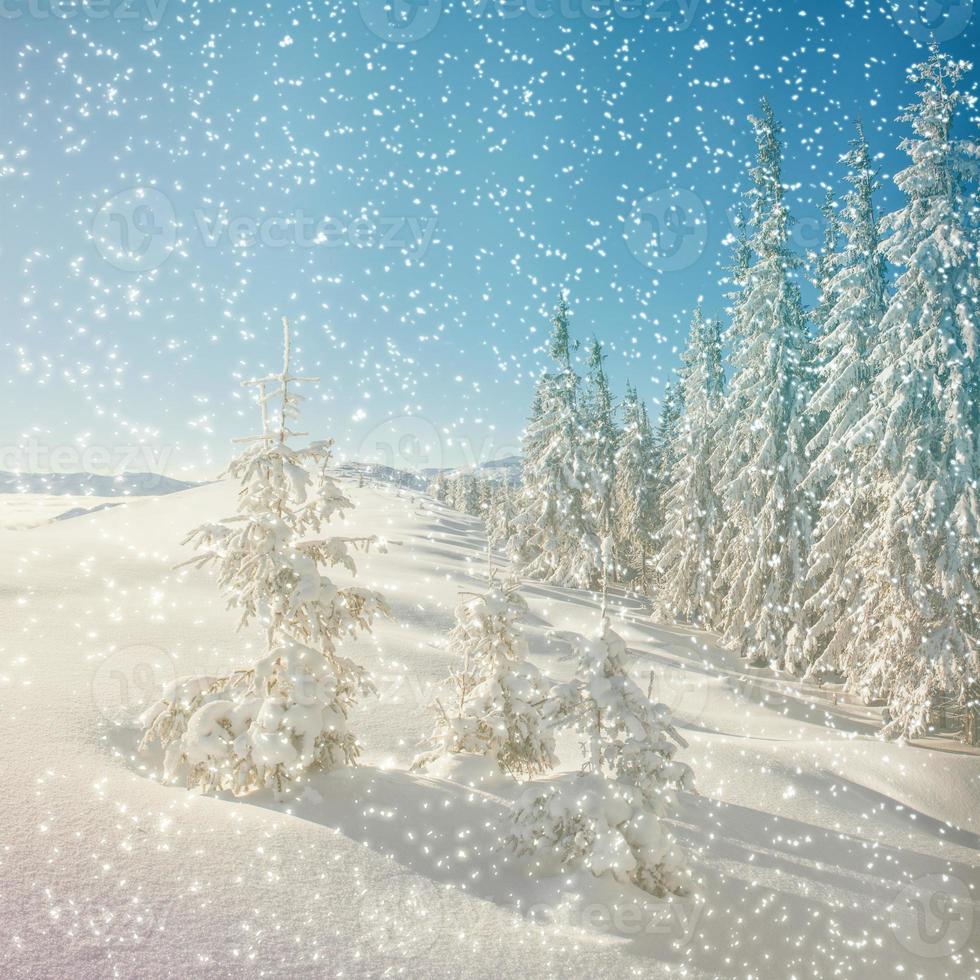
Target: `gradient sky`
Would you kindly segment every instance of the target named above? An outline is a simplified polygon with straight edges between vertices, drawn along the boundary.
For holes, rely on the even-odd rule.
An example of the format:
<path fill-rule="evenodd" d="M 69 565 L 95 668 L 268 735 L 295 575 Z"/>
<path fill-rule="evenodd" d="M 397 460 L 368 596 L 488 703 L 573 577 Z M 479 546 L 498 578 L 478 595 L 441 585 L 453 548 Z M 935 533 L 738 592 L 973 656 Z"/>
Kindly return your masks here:
<path fill-rule="evenodd" d="M 914 2 L 847 0 L 774 4 L 679 0 L 596 7 L 580 0 L 467 3 L 398 0 L 389 18 L 381 0 L 265 3 L 105 0 L 92 6 L 48 0 L 0 0 L 0 290 L 3 354 L 0 467 L 71 468 L 72 453 L 90 468 L 162 468 L 173 475 L 210 476 L 227 460 L 232 437 L 254 431 L 256 416 L 238 383 L 278 363 L 281 314 L 295 324 L 298 368 L 320 376 L 302 426 L 318 437 L 333 435 L 344 452 L 407 465 L 453 465 L 515 453 L 558 289 L 568 288 L 577 336 L 603 339 L 617 392 L 631 378 L 655 414 L 697 301 L 720 313 L 731 226 L 754 144 L 746 118 L 767 95 L 786 129 L 786 173 L 800 252 L 820 244 L 820 205 L 827 185 L 842 191 L 840 157 L 860 117 L 882 168 L 882 208 L 899 202 L 888 178 L 906 159 L 896 148 L 909 129 L 894 119 L 913 92 L 904 75 L 931 37 Z M 972 0 L 926 2 L 923 15 L 950 53 L 974 60 L 980 21 Z M 215 224 L 220 215 L 245 221 L 243 243 Z M 312 224 L 327 218 L 323 242 L 314 244 Z M 650 259 L 659 221 L 663 256 Z M 249 240 L 249 223 L 274 222 Z"/>

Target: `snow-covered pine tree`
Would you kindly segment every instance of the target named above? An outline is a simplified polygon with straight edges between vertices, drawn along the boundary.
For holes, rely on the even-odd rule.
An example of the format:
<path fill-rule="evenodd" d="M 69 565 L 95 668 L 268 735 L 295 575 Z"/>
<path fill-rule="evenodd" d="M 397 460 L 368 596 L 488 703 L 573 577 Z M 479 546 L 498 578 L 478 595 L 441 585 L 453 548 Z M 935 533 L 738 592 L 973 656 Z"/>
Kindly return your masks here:
<path fill-rule="evenodd" d="M 447 503 L 455 510 L 460 513 L 475 516 L 480 512 L 479 486 L 471 475 L 464 473 L 458 473 L 451 477 L 448 484 Z"/>
<path fill-rule="evenodd" d="M 812 374 L 812 353 L 798 288 L 791 276 L 800 263 L 789 247 L 790 216 L 783 195 L 780 130 L 767 101 L 763 100 L 761 117 L 753 118 L 758 155 L 748 196 L 751 206 L 749 246 L 753 255 L 742 281 L 731 330 L 733 374 L 718 442 L 721 494 L 727 521 L 733 521 L 739 532 L 727 538 L 719 569 L 727 602 L 724 617 L 727 638 L 757 665 L 776 662 L 796 671 L 802 665 L 806 565 L 811 531 L 810 505 L 801 485 L 806 472 L 805 411 Z"/>
<path fill-rule="evenodd" d="M 927 60 L 911 68 L 910 79 L 921 84 L 916 102 L 901 117 L 915 133 L 901 144 L 912 163 L 894 177 L 907 202 L 882 223 L 891 233 L 883 244 L 888 261 L 902 269 L 881 323 L 880 369 L 875 380 L 866 424 L 873 453 L 868 478 L 883 482 L 887 504 L 874 514 L 860 546 L 864 562 L 864 587 L 851 648 L 860 652 L 852 682 L 860 691 L 887 699 L 889 719 L 885 731 L 891 735 L 916 735 L 928 729 L 931 710 L 943 699 L 966 713 L 976 710 L 980 669 L 980 512 L 980 363 L 977 356 L 980 313 L 977 183 L 980 176 L 980 144 L 953 135 L 958 109 L 973 109 L 975 98 L 958 85 L 970 66 L 943 53 L 934 45 Z"/>
<path fill-rule="evenodd" d="M 603 541 L 612 535 L 615 501 L 614 493 L 615 461 L 618 433 L 614 415 L 613 400 L 603 362 L 605 358 L 599 341 L 594 338 L 588 349 L 587 373 L 581 421 L 588 480 L 585 491 L 584 504 L 589 521 Z M 613 540 L 604 545 L 604 553 L 614 556 Z M 610 577 L 615 574 L 615 565 L 606 570 Z"/>
<path fill-rule="evenodd" d="M 724 394 L 724 374 L 719 323 L 710 319 L 705 321 L 699 306 L 694 315 L 688 347 L 683 357 L 680 381 L 684 411 L 679 428 L 679 448 L 665 495 L 665 523 L 657 565 L 659 584 L 657 602 L 672 618 L 706 627 L 718 625 L 719 605 L 715 582 L 718 540 L 723 514 L 712 466 L 716 425 Z"/>
<path fill-rule="evenodd" d="M 556 690 L 565 720 L 575 725 L 582 739 L 585 761 L 582 771 L 529 787 L 515 807 L 509 846 L 518 853 L 531 855 L 545 864 L 553 862 L 562 870 L 586 870 L 597 876 L 609 872 L 653 894 L 682 893 L 685 871 L 683 854 L 665 822 L 679 788 L 694 788 L 690 767 L 674 759 L 677 748 L 686 744 L 672 725 L 667 707 L 653 703 L 628 674 L 626 645 L 604 616 L 597 636 L 579 641 L 576 681 Z"/>
<path fill-rule="evenodd" d="M 585 510 L 584 496 L 590 481 L 582 442 L 579 412 L 579 380 L 572 366 L 568 322 L 569 308 L 562 294 L 554 317 L 549 352 L 555 364 L 555 370 L 544 375 L 538 383 L 531 415 L 525 431 L 518 527 L 509 550 L 520 572 L 529 577 L 564 585 L 593 588 L 601 581 L 602 553 L 600 535 Z"/>
<path fill-rule="evenodd" d="M 481 496 L 481 507 L 483 520 L 488 543 L 492 544 L 495 539 L 495 530 L 500 510 L 500 492 L 503 485 L 492 479 L 483 480 Z"/>
<path fill-rule="evenodd" d="M 266 631 L 267 653 L 251 666 L 222 677 L 186 677 L 170 684 L 159 701 L 145 712 L 143 747 L 158 739 L 165 751 L 165 776 L 210 791 L 229 790 L 239 795 L 270 786 L 280 791 L 309 768 L 353 764 L 359 751 L 355 737 L 346 725 L 347 714 L 359 695 L 373 690 L 362 667 L 337 653 L 337 640 L 366 628 L 385 605 L 375 592 L 358 588 L 339 588 L 321 572 L 320 565 L 339 565 L 354 573 L 350 547 L 369 544 L 370 539 L 316 538 L 325 522 L 352 505 L 327 472 L 332 442 L 321 441 L 299 450 L 287 445 L 302 397 L 290 389 L 295 382 L 316 380 L 291 375 L 289 325 L 284 319 L 284 365 L 281 373 L 245 383 L 257 389 L 263 430 L 231 464 L 227 473 L 241 484 L 237 516 L 199 527 L 186 539 L 202 551 L 187 564 L 216 567 L 219 586 L 232 606 L 241 610 L 241 628 L 256 620 Z M 276 419 L 269 419 L 269 409 L 277 404 Z"/>
<path fill-rule="evenodd" d="M 500 481 L 494 485 L 491 507 L 488 520 L 487 531 L 490 542 L 494 547 L 505 547 L 515 532 L 517 514 L 514 501 L 516 490 L 505 481 Z"/>
<path fill-rule="evenodd" d="M 660 415 L 653 435 L 653 488 L 654 510 L 652 529 L 658 548 L 662 546 L 662 539 L 666 514 L 666 494 L 677 459 L 680 445 L 680 424 L 684 409 L 682 389 L 675 379 L 666 384 Z"/>
<path fill-rule="evenodd" d="M 453 509 L 461 513 L 468 513 L 469 501 L 469 483 L 466 476 L 462 474 L 457 474 L 452 478 L 451 485 L 451 496 L 453 504 Z"/>
<path fill-rule="evenodd" d="M 537 536 L 537 513 L 533 508 L 533 500 L 526 483 L 531 473 L 531 460 L 539 457 L 543 448 L 541 422 L 543 411 L 541 397 L 544 380 L 543 376 L 536 384 L 527 422 L 522 437 L 522 451 L 520 475 L 512 495 L 514 519 L 510 535 L 504 545 L 507 556 L 515 572 L 524 573 L 538 555 L 537 546 L 534 542 Z"/>
<path fill-rule="evenodd" d="M 887 275 L 877 227 L 873 196 L 878 188 L 877 177 L 861 124 L 846 156 L 851 188 L 844 199 L 839 225 L 845 242 L 843 250 L 824 264 L 820 326 L 816 340 L 820 364 L 820 382 L 809 403 L 813 435 L 807 448 L 812 462 L 803 487 L 820 502 L 808 572 L 811 594 L 807 600 L 808 629 L 803 651 L 810 670 L 852 670 L 844 658 L 858 653 L 851 645 L 862 582 L 862 557 L 856 550 L 867 524 L 884 504 L 881 487 L 868 468 L 873 451 L 860 424 L 869 409 L 880 323 L 887 299 Z"/>
<path fill-rule="evenodd" d="M 749 239 L 748 221 L 743 207 L 739 207 L 734 220 L 735 233 L 732 260 L 727 281 L 730 287 L 725 295 L 730 304 L 724 309 L 730 324 L 722 335 L 723 344 L 731 348 L 736 347 L 739 339 L 735 333 L 748 322 L 743 313 L 751 271 L 752 251 Z M 724 502 L 721 492 L 721 480 L 724 473 L 736 471 L 746 462 L 739 454 L 733 453 L 729 437 L 745 408 L 744 398 L 729 386 L 716 419 L 713 454 L 709 461 L 719 501 L 724 512 Z M 715 549 L 716 565 L 714 588 L 716 599 L 716 628 L 723 632 L 728 624 L 732 604 L 728 600 L 727 592 L 728 584 L 720 573 L 721 563 L 726 555 L 730 562 L 741 548 L 744 554 L 745 534 L 737 515 L 726 514 L 718 529 Z"/>
<path fill-rule="evenodd" d="M 469 474 L 465 474 L 461 477 L 463 488 L 463 512 L 471 516 L 481 516 L 482 511 L 481 506 L 481 494 L 480 481 L 473 475 Z"/>
<path fill-rule="evenodd" d="M 448 498 L 448 485 L 444 475 L 441 471 L 430 485 L 429 490 L 430 494 L 440 503 L 446 503 Z"/>
<path fill-rule="evenodd" d="M 492 580 L 489 591 L 483 595 L 462 594 L 456 609 L 456 621 L 449 637 L 449 650 L 457 662 L 450 675 L 446 697 L 436 700 L 437 722 L 426 752 L 417 757 L 412 768 L 421 768 L 448 754 L 472 753 L 490 758 L 500 770 L 520 779 L 543 773 L 555 764 L 553 735 L 547 715 L 549 691 L 539 671 L 528 660 L 527 646 L 520 629 L 519 620 L 528 610 L 514 583 L 503 586 Z"/>
<path fill-rule="evenodd" d="M 645 409 L 632 385 L 628 384 L 623 404 L 623 427 L 619 435 L 615 463 L 614 490 L 614 536 L 618 579 L 629 582 L 640 592 L 647 593 L 649 560 L 652 553 L 655 499 L 654 495 L 655 479 L 653 457 L 653 435 Z"/>
<path fill-rule="evenodd" d="M 824 221 L 824 237 L 821 249 L 816 255 L 809 258 L 812 269 L 812 282 L 818 294 L 818 301 L 809 315 L 817 337 L 823 330 L 826 319 L 836 302 L 835 272 L 839 254 L 838 248 L 842 231 L 841 221 L 832 190 L 828 188 L 820 211 Z"/>
<path fill-rule="evenodd" d="M 478 511 L 480 518 L 484 521 L 484 525 L 487 526 L 490 519 L 490 514 L 493 506 L 494 484 L 491 479 L 477 479 L 478 495 Z"/>

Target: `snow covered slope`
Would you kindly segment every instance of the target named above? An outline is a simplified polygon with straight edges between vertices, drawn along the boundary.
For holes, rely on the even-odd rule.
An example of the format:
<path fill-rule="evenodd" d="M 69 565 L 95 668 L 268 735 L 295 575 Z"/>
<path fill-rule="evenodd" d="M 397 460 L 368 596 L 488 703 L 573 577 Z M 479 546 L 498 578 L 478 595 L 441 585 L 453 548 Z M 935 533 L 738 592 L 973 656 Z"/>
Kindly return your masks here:
<path fill-rule="evenodd" d="M 406 490 L 344 482 L 356 505 L 349 529 L 385 536 L 388 552 L 361 556 L 359 580 L 387 595 L 392 614 L 355 653 L 372 670 L 381 695 L 351 720 L 366 749 L 359 770 L 317 776 L 300 800 L 205 798 L 153 781 L 154 760 L 137 757 L 134 734 L 122 724 L 174 674 L 217 670 L 242 661 L 261 640 L 257 632 L 235 635 L 234 622 L 207 573 L 170 570 L 189 554 L 178 545 L 188 527 L 230 513 L 236 488 L 223 482 L 35 528 L 0 532 L 0 728 L 4 753 L 0 807 L 0 976 L 26 976 L 667 977 L 964 977 L 978 975 L 980 767 L 977 756 L 946 743 L 930 749 L 878 742 L 872 711 L 749 669 L 705 634 L 651 622 L 643 602 L 614 596 L 614 624 L 635 653 L 636 676 L 676 710 L 701 795 L 685 798 L 677 829 L 696 873 L 696 896 L 668 905 L 609 882 L 563 877 L 536 882 L 525 864 L 498 849 L 498 828 L 516 788 L 504 782 L 467 786 L 465 766 L 440 776 L 409 774 L 408 766 L 432 720 L 426 705 L 448 669 L 444 646 L 458 589 L 480 587 L 487 571 L 480 524 Z M 570 677 L 568 633 L 596 626 L 597 602 L 587 593 L 528 583 L 528 630 L 533 660 L 555 682 Z M 578 767 L 578 746 L 570 739 L 558 742 L 563 768 Z"/>
<path fill-rule="evenodd" d="M 22 473 L 0 470 L 0 528 L 31 528 L 51 520 L 70 519 L 95 510 L 121 505 L 132 498 L 176 493 L 199 485 L 153 473 L 125 473 L 114 475 L 104 475 L 85 472 L 71 473 Z"/>
<path fill-rule="evenodd" d="M 0 527 L 10 529 L 28 529 L 50 521 L 71 519 L 84 513 L 115 506 L 125 506 L 125 500 L 117 497 L 107 498 L 83 495 L 79 496 L 54 494 L 26 493 L 18 493 L 0 494 Z"/>

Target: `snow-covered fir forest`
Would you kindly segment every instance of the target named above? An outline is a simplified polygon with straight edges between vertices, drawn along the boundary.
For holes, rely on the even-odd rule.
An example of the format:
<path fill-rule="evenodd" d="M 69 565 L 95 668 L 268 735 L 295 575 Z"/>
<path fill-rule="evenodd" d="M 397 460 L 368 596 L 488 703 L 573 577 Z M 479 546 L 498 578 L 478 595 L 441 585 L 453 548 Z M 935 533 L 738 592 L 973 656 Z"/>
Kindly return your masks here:
<path fill-rule="evenodd" d="M 573 341 L 566 297 L 557 302 L 549 348 L 554 367 L 539 380 L 525 434 L 520 486 L 463 474 L 432 485 L 436 498 L 485 519 L 489 536 L 529 578 L 593 590 L 614 581 L 649 596 L 669 619 L 717 631 L 752 663 L 804 677 L 840 676 L 863 699 L 883 703 L 883 733 L 911 737 L 951 726 L 975 745 L 980 741 L 980 368 L 976 354 L 980 283 L 977 214 L 980 143 L 952 136 L 954 124 L 974 103 L 961 84 L 968 67 L 936 49 L 913 69 L 919 98 L 905 110 L 907 167 L 894 176 L 905 203 L 893 213 L 878 214 L 875 154 L 859 122 L 840 175 L 840 200 L 828 192 L 826 237 L 819 254 L 798 255 L 789 244 L 793 216 L 784 198 L 781 126 L 766 101 L 750 120 L 758 152 L 731 263 L 729 305 L 717 314 L 696 308 L 683 361 L 655 425 L 632 387 L 617 404 L 604 369 L 602 343 Z M 820 300 L 808 310 L 801 301 L 799 279 L 809 276 Z"/>
<path fill-rule="evenodd" d="M 93 9 L 12 5 L 0 17 L 16 29 L 16 127 L 0 121 L 0 191 L 18 234 L 0 234 L 0 261 L 11 320 L 9 404 L 28 419 L 0 473 L 0 721 L 5 758 L 0 797 L 0 977 L 318 977 L 389 978 L 980 978 L 980 150 L 975 66 L 957 53 L 976 21 L 945 37 L 924 11 L 888 10 L 916 52 L 902 67 L 903 93 L 873 88 L 871 124 L 806 78 L 828 49 L 800 42 L 801 66 L 769 56 L 767 31 L 827 30 L 826 12 L 705 1 L 705 29 L 691 42 L 697 0 L 653 36 L 699 54 L 725 41 L 742 83 L 716 114 L 750 150 L 740 157 L 651 84 L 635 117 L 618 100 L 642 73 L 630 43 L 596 15 L 564 6 L 549 50 L 499 39 L 468 9 L 353 5 L 373 48 L 360 51 L 339 8 L 182 3 L 163 33 L 164 0 L 135 48 L 95 36 Z M 570 186 L 541 188 L 507 166 L 583 152 L 616 173 L 621 153 L 644 151 L 669 171 L 684 127 L 698 134 L 704 212 L 730 214 L 722 264 L 664 269 L 632 250 L 646 292 L 629 294 L 616 268 L 604 296 L 591 278 L 607 257 L 607 230 L 577 202 L 590 270 L 541 232 L 533 208 L 599 192 L 560 162 Z M 205 253 L 176 211 L 186 178 L 148 179 L 145 151 L 206 174 L 201 201 L 226 207 L 228 187 L 259 189 L 258 218 L 316 187 L 381 187 L 417 205 L 430 178 L 480 177 L 445 209 L 475 222 L 463 241 L 403 214 L 406 229 L 426 239 L 370 265 L 351 291 L 347 255 L 327 261 L 311 246 L 279 247 L 299 210 L 268 237 L 265 262 L 235 239 L 227 266 Z M 92 186 L 118 167 L 135 193 L 124 213 L 89 202 L 88 243 L 114 271 L 92 272 L 69 238 L 42 246 L 24 208 L 72 195 L 74 162 Z M 458 13 L 479 43 L 424 60 L 426 37 Z M 572 65 L 613 37 L 615 69 L 590 87 Z M 125 464 L 98 461 L 86 424 L 125 433 Z M 420 134 L 474 124 L 487 142 L 434 151 Z M 424 85 L 458 70 L 491 93 L 479 107 L 448 83 L 430 103 Z M 820 189 L 818 241 L 798 237 L 801 184 Z M 60 158 L 37 161 L 26 143 L 54 113 Z M 75 95 L 56 106 L 32 59 L 54 53 L 54 73 Z M 871 33 L 864 78 L 897 56 Z M 204 74 L 182 81 L 187 40 L 202 43 Z M 836 112 L 847 150 L 826 154 L 821 129 Z M 655 303 L 684 314 L 672 353 Z M 602 140 L 577 115 L 601 89 Z M 485 438 L 481 455 L 449 459 L 466 430 Z M 370 149 L 343 156 L 373 125 L 391 126 Z M 258 39 L 246 53 L 224 35 L 232 22 Z M 446 409 L 440 421 L 420 414 L 424 388 Z M 289 152 L 277 161 L 266 143 L 270 118 Z M 492 76 L 502 65 L 535 72 L 525 83 Z M 498 326 L 535 311 L 522 339 Z M 335 51 L 329 63 L 310 39 L 312 22 Z M 374 249 L 354 220 L 349 251 Z M 205 316 L 213 288 L 221 292 L 219 326 Z M 114 341 L 102 324 L 123 321 L 134 333 Z M 207 444 L 198 464 L 186 462 L 191 437 Z M 516 447 L 497 436 L 519 413 Z M 661 224 L 643 249 L 660 249 L 670 229 Z M 517 299 L 517 280 L 533 280 L 533 301 Z M 369 75 L 368 92 L 345 87 L 354 73 Z M 548 18 L 508 7 L 498 19 Z M 111 150 L 92 165 L 88 138 Z M 513 232 L 523 253 L 495 246 Z M 107 89 L 93 64 L 118 72 Z M 67 287 L 47 279 L 65 261 Z M 288 278 L 298 253 L 306 282 Z M 586 44 L 568 39 L 584 17 Z"/>

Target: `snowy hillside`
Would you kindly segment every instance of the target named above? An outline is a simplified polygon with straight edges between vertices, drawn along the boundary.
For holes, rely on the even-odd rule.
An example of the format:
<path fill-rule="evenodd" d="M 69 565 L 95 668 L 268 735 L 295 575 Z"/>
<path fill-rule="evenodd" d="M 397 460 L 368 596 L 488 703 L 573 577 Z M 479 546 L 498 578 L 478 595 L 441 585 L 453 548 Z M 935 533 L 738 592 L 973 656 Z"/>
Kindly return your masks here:
<path fill-rule="evenodd" d="M 233 512 L 237 487 L 225 481 L 26 530 L 0 530 L 0 690 L 5 760 L 0 810 L 5 846 L 0 853 L 0 972 L 5 976 L 161 976 L 657 977 L 964 977 L 980 975 L 980 757 L 951 741 L 909 746 L 877 739 L 878 711 L 748 666 L 706 634 L 653 622 L 645 601 L 613 595 L 612 624 L 630 646 L 634 678 L 674 710 L 699 793 L 684 795 L 676 830 L 694 869 L 693 895 L 666 903 L 628 885 L 580 876 L 543 877 L 498 845 L 503 818 L 520 787 L 501 778 L 480 782 L 462 766 L 421 775 L 408 769 L 434 719 L 428 705 L 448 669 L 446 641 L 459 591 L 483 586 L 487 570 L 482 525 L 410 490 L 341 477 L 356 507 L 339 533 L 383 535 L 387 550 L 358 556 L 358 582 L 385 595 L 391 614 L 353 648 L 372 674 L 380 696 L 358 707 L 353 722 L 364 747 L 359 768 L 315 775 L 300 800 L 282 804 L 265 790 L 245 798 L 205 797 L 158 782 L 160 758 L 136 754 L 137 732 L 126 724 L 177 674 L 225 671 L 262 651 L 259 629 L 235 635 L 235 620 L 206 571 L 171 569 L 191 554 L 178 544 L 189 527 Z M 528 581 L 525 627 L 534 664 L 554 683 L 570 679 L 572 634 L 594 631 L 599 613 L 594 594 Z M 557 742 L 561 771 L 581 764 L 576 739 L 565 735 Z"/>
<path fill-rule="evenodd" d="M 20 493 L 0 494 L 0 527 L 8 529 L 24 529 L 33 528 L 50 521 L 68 520 L 94 511 L 123 505 L 124 501 L 114 497 L 77 496 L 56 494 Z"/>
<path fill-rule="evenodd" d="M 0 470 L 0 527 L 14 529 L 32 528 L 52 520 L 68 520 L 99 510 L 122 505 L 129 499 L 175 493 L 199 485 L 151 473 L 126 473 L 113 476 L 89 473 L 18 473 Z"/>

